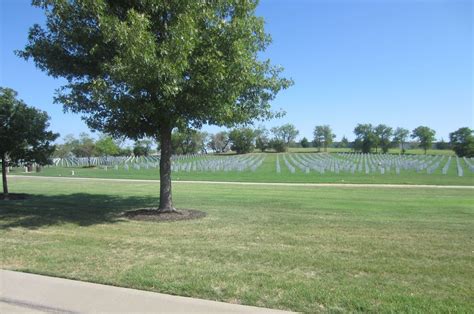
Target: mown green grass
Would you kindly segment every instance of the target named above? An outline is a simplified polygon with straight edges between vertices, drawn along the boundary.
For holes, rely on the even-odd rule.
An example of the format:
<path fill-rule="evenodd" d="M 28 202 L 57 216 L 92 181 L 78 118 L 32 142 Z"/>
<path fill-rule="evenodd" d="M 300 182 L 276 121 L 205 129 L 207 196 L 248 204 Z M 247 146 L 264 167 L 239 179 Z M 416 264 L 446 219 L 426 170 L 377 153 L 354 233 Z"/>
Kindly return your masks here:
<path fill-rule="evenodd" d="M 465 162 L 461 160 L 461 164 L 464 170 L 464 174 L 461 178 L 457 175 L 456 160 L 452 160 L 448 173 L 444 176 L 441 171 L 444 161 L 433 174 L 428 174 L 424 171 L 420 173 L 413 171 L 403 171 L 397 176 L 394 168 L 382 175 L 378 172 L 367 174 L 363 172 L 350 173 L 342 171 L 338 174 L 328 171 L 323 174 L 313 171 L 307 174 L 297 168 L 296 173 L 291 173 L 284 163 L 282 158 L 283 154 L 280 154 L 281 173 L 276 172 L 276 154 L 267 153 L 263 164 L 254 172 L 249 170 L 244 172 L 230 171 L 202 172 L 198 171 L 184 172 L 186 171 L 173 172 L 172 176 L 173 180 L 189 180 L 193 181 L 200 180 L 208 181 L 277 182 L 312 183 L 354 183 L 377 184 L 383 183 L 390 184 L 417 184 L 440 185 L 474 185 L 474 173 L 469 170 Z M 127 171 L 122 168 L 115 170 L 109 167 L 107 171 L 102 168 L 81 168 L 47 167 L 40 173 L 28 173 L 35 175 L 70 177 L 73 170 L 75 176 L 83 177 L 138 179 L 159 179 L 159 170 L 154 168 L 137 170 L 132 167 Z M 24 174 L 21 169 L 15 169 L 11 174 Z"/>
<path fill-rule="evenodd" d="M 1 268 L 17 270 L 207 299 L 307 312 L 470 312 L 474 306 L 473 300 L 474 194 L 471 190 L 450 189 L 289 187 L 174 183 L 175 205 L 180 208 L 192 208 L 207 211 L 208 217 L 199 220 L 164 223 L 129 221 L 118 216 L 123 210 L 157 205 L 158 184 L 154 182 L 116 182 L 34 179 L 17 177 L 11 179 L 11 192 L 31 193 L 31 198 L 20 201 L 0 201 Z"/>

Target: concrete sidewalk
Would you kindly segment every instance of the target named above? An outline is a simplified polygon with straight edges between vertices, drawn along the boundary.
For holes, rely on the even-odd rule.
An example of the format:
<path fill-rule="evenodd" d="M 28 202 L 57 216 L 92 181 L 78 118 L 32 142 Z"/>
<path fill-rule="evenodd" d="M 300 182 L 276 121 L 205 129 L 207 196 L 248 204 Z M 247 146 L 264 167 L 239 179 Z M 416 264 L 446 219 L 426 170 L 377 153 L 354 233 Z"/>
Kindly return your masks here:
<path fill-rule="evenodd" d="M 228 181 L 197 181 L 175 180 L 174 179 L 173 184 L 199 184 L 222 185 L 262 186 L 302 187 L 322 187 L 355 188 L 391 188 L 412 189 L 416 188 L 423 189 L 467 189 L 474 190 L 474 185 L 439 185 L 405 184 L 401 184 L 351 183 L 296 183 L 262 182 L 250 182 Z M 159 183 L 159 180 L 149 179 L 125 179 L 103 178 L 73 177 L 62 177 L 21 175 L 10 175 L 9 178 L 14 180 L 29 179 L 43 180 L 70 181 L 94 181 L 111 182 L 148 183 L 155 184 Z"/>
<path fill-rule="evenodd" d="M 106 313 L 235 313 L 285 313 L 280 311 L 261 308 L 183 297 L 90 283 L 4 270 L 0 270 L 0 313 Z"/>

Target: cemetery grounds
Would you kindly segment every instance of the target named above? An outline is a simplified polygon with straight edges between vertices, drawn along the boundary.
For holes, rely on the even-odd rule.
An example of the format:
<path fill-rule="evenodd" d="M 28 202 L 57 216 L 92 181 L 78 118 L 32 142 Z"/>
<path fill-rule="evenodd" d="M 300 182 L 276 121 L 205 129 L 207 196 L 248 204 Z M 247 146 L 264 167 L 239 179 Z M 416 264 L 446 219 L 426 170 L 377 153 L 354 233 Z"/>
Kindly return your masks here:
<path fill-rule="evenodd" d="M 463 158 L 442 154 L 435 155 L 357 154 L 348 152 L 330 153 L 308 153 L 293 152 L 289 153 L 260 153 L 241 155 L 189 155 L 173 157 L 173 181 L 208 181 L 298 183 L 344 183 L 389 184 L 458 185 L 474 185 L 474 158 Z M 39 173 L 34 172 L 26 173 L 23 167 L 13 169 L 11 174 L 65 177 L 79 177 L 129 179 L 148 179 L 155 180 L 159 178 L 159 157 L 150 156 L 148 157 L 123 157 L 75 158 L 55 159 L 53 165 L 45 168 Z"/>
<path fill-rule="evenodd" d="M 173 166 L 174 200 L 176 208 L 200 209 L 208 214 L 202 219 L 164 223 L 128 220 L 121 215 L 126 210 L 157 206 L 158 183 L 154 181 L 102 181 L 69 179 L 73 170 L 75 177 L 158 179 L 157 158 L 97 161 L 95 166 L 85 169 L 79 160 L 45 168 L 33 178 L 19 175 L 10 176 L 11 192 L 28 194 L 25 199 L 0 203 L 1 268 L 193 297 L 304 312 L 470 312 L 474 306 L 473 295 L 474 202 L 472 160 L 446 156 L 417 156 L 290 153 L 286 154 L 253 154 L 242 156 L 197 156 L 175 157 Z M 375 183 L 371 186 L 286 186 L 191 183 L 186 180 L 264 182 L 300 182 Z M 446 188 L 402 186 L 403 184 L 446 185 L 465 186 Z M 398 183 L 399 187 L 380 187 L 376 183 Z M 13 169 L 10 174 L 23 174 L 23 169 Z"/>

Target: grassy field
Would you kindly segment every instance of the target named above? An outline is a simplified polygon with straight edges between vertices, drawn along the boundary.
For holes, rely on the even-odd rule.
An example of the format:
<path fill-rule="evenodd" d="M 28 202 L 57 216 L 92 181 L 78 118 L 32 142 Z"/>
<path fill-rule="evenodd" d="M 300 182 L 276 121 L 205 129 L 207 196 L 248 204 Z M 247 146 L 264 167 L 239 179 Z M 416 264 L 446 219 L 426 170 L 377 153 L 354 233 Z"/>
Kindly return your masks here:
<path fill-rule="evenodd" d="M 453 159 L 446 175 L 441 173 L 442 164 L 433 174 L 428 174 L 424 171 L 419 173 L 415 171 L 402 171 L 398 176 L 393 168 L 384 174 L 376 173 L 365 174 L 365 172 L 357 172 L 353 174 L 342 171 L 338 174 L 328 171 L 323 174 L 313 171 L 308 174 L 298 169 L 293 173 L 286 167 L 280 155 L 281 174 L 276 172 L 276 154 L 268 153 L 263 164 L 254 172 L 249 170 L 241 172 L 233 171 L 228 172 L 222 171 L 210 172 L 212 171 L 202 172 L 196 171 L 188 172 L 182 171 L 172 173 L 173 180 L 201 180 L 208 181 L 277 182 L 310 183 L 354 183 L 377 184 L 381 183 L 392 184 L 417 184 L 440 185 L 474 185 L 474 173 L 469 170 L 466 164 L 462 160 L 461 164 L 464 170 L 464 174 L 461 178 L 457 174 L 456 163 Z M 107 171 L 102 168 L 81 168 L 47 167 L 40 173 L 29 173 L 33 175 L 70 177 L 73 170 L 76 177 L 83 177 L 137 179 L 159 179 L 159 170 L 154 168 L 137 170 L 132 167 L 128 170 L 121 168 L 117 171 L 109 167 Z M 11 174 L 24 174 L 22 169 L 14 169 Z"/>
<path fill-rule="evenodd" d="M 252 186 L 174 183 L 175 205 L 180 208 L 192 208 L 207 211 L 208 217 L 199 220 L 164 223 L 129 221 L 118 215 L 125 210 L 157 205 L 158 185 L 154 182 L 103 182 L 17 177 L 11 179 L 11 192 L 31 193 L 30 199 L 18 201 L 0 201 L 1 268 L 30 272 L 207 299 L 307 312 L 470 312 L 474 306 L 473 298 L 474 194 L 471 190 L 449 189 L 296 187 Z"/>

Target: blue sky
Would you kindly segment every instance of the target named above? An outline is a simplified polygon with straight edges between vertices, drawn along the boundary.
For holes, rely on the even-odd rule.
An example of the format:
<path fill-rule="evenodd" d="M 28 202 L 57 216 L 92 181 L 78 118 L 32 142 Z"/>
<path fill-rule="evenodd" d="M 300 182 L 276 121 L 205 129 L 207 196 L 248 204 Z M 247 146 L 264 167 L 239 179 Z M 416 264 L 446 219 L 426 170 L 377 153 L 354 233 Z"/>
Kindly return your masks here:
<path fill-rule="evenodd" d="M 273 43 L 263 55 L 285 68 L 285 75 L 295 80 L 295 86 L 281 93 L 273 103 L 275 109 L 283 108 L 288 113 L 284 118 L 264 123 L 268 127 L 292 122 L 300 131 L 300 137 L 305 136 L 310 139 L 315 125 L 330 124 L 339 139 L 344 135 L 352 139 L 354 126 L 358 123 L 384 123 L 394 127 L 401 126 L 411 130 L 420 125 L 426 125 L 436 130 L 438 138 L 448 139 L 448 133 L 462 126 L 473 127 L 473 5 L 471 0 L 382 0 L 261 0 L 257 13 L 266 19 L 266 31 L 272 35 Z M 27 62 L 15 56 L 12 51 L 25 47 L 28 28 L 34 23 L 42 23 L 44 18 L 41 10 L 31 7 L 29 0 L 2 0 L 0 10 L 0 86 L 14 88 L 26 103 L 47 111 L 51 117 L 51 128 L 63 136 L 70 133 L 77 134 L 88 129 L 78 115 L 64 114 L 60 105 L 52 104 L 55 89 L 64 84 L 63 80 L 50 78 L 34 66 L 32 61 Z M 208 131 L 214 132 L 218 128 L 206 127 Z"/>

